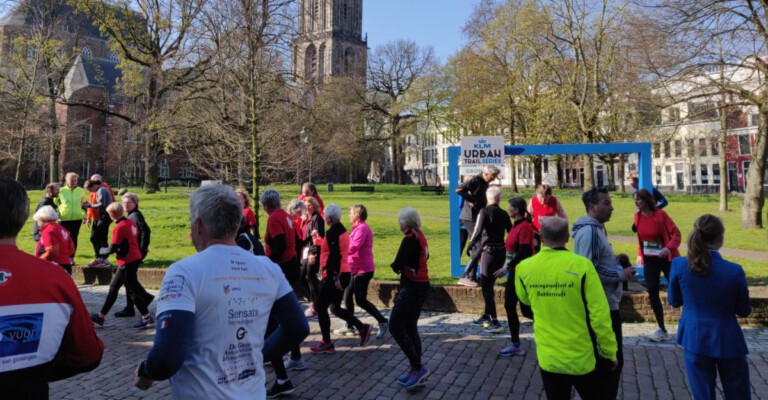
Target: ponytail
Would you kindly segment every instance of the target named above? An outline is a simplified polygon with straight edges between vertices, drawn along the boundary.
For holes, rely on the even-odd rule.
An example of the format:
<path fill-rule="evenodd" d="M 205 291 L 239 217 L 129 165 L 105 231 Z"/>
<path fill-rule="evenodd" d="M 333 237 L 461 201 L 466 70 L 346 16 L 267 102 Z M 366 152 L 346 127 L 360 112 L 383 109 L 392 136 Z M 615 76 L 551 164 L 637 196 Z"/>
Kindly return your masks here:
<path fill-rule="evenodd" d="M 705 214 L 697 219 L 694 224 L 693 230 L 689 236 L 687 245 L 688 249 L 687 255 L 688 259 L 688 267 L 691 271 L 700 275 L 707 276 L 711 272 L 712 264 L 712 258 L 709 250 L 711 245 L 724 233 L 724 227 L 722 222 L 719 218 L 709 214 Z"/>

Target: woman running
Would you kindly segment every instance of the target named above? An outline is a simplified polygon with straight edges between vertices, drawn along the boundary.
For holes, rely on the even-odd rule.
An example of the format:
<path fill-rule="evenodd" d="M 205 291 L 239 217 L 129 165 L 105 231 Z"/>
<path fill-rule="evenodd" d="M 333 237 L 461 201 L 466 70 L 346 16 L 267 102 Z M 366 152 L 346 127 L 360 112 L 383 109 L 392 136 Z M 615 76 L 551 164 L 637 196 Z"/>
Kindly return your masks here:
<path fill-rule="evenodd" d="M 539 218 L 550 216 L 557 216 L 566 220 L 568 217 L 560 202 L 556 197 L 552 195 L 552 189 L 549 185 L 541 184 L 536 187 L 535 196 L 530 199 L 527 210 L 532 219 L 532 223 L 535 230 L 534 243 L 536 250 L 540 249 L 540 239 L 539 234 L 540 226 Z"/>
<path fill-rule="evenodd" d="M 473 248 L 478 241 L 482 240 L 481 245 L 482 253 L 480 261 L 480 280 L 485 307 L 484 312 L 473 324 L 484 327 L 487 333 L 499 333 L 504 330 L 497 317 L 496 306 L 494 292 L 494 286 L 496 279 L 495 273 L 504 266 L 505 256 L 505 245 L 504 236 L 512 227 L 510 216 L 498 206 L 501 195 L 501 189 L 497 186 L 491 186 L 486 192 L 487 206 L 479 212 L 476 226 L 469 244 L 469 248 Z"/>
<path fill-rule="evenodd" d="M 422 345 L 417 326 L 422 308 L 430 289 L 427 261 L 429 257 L 428 244 L 426 239 L 421 231 L 421 221 L 418 212 L 412 208 L 403 208 L 398 215 L 400 230 L 405 233 L 395 259 L 391 266 L 394 272 L 400 275 L 400 285 L 390 317 L 390 332 L 397 343 L 409 361 L 410 369 L 397 377 L 397 382 L 403 385 L 409 390 L 424 384 L 431 373 L 427 366 L 422 363 Z"/>
<path fill-rule="evenodd" d="M 302 284 L 307 286 L 310 297 L 310 304 L 305 313 L 306 317 L 311 318 L 316 316 L 315 305 L 319 291 L 319 283 L 318 279 L 319 265 L 320 246 L 315 244 L 313 237 L 314 231 L 320 239 L 325 238 L 325 223 L 322 217 L 319 213 L 319 204 L 315 198 L 310 196 L 305 198 L 304 202 L 307 211 L 301 227 L 302 235 L 301 267 L 302 273 Z M 313 262 L 310 262 L 310 256 L 313 256 Z"/>
<path fill-rule="evenodd" d="M 511 340 L 511 344 L 500 351 L 498 355 L 502 357 L 523 356 L 526 352 L 521 348 L 520 335 L 520 325 L 517 310 L 518 299 L 515 286 L 515 271 L 518 264 L 535 253 L 533 236 L 534 230 L 526 209 L 526 203 L 523 198 L 517 197 L 509 200 L 509 215 L 513 221 L 513 226 L 508 235 L 505 243 L 506 251 L 506 265 L 496 273 L 496 278 L 509 274 L 505 288 L 505 300 L 504 305 L 508 318 Z M 531 315 L 529 307 L 520 302 L 521 310 L 526 314 Z"/>
<path fill-rule="evenodd" d="M 669 215 L 664 211 L 656 207 L 656 202 L 651 192 L 646 189 L 641 189 L 634 194 L 635 203 L 638 210 L 635 214 L 632 229 L 637 235 L 639 244 L 637 263 L 644 266 L 644 272 L 650 301 L 659 329 L 648 337 L 650 341 L 659 342 L 667 339 L 668 335 L 665 327 L 663 309 L 659 295 L 660 279 L 661 271 L 667 279 L 669 279 L 671 260 L 680 256 L 678 249 L 681 243 L 681 233 Z"/>
<path fill-rule="evenodd" d="M 310 348 L 312 353 L 335 353 L 335 346 L 330 337 L 330 317 L 328 313 L 329 308 L 334 315 L 357 329 L 360 337 L 360 346 L 365 346 L 369 341 L 373 327 L 369 324 L 364 324 L 349 311 L 340 307 L 344 290 L 350 281 L 350 269 L 347 258 L 349 245 L 349 236 L 345 227 L 340 223 L 341 209 L 337 204 L 331 204 L 325 208 L 325 221 L 329 228 L 322 239 L 316 231 L 312 235 L 315 244 L 320 246 L 320 269 L 322 274 L 315 309 L 317 313 L 322 336 L 322 342 Z M 310 263 L 315 263 L 316 256 L 309 256 Z"/>
<path fill-rule="evenodd" d="M 75 252 L 74 244 L 70 234 L 65 228 L 58 223 L 59 215 L 52 206 L 44 206 L 35 213 L 33 218 L 40 231 L 40 239 L 36 246 L 35 255 L 40 258 L 51 262 L 63 268 L 71 275 L 71 269 L 73 262 L 71 255 Z"/>

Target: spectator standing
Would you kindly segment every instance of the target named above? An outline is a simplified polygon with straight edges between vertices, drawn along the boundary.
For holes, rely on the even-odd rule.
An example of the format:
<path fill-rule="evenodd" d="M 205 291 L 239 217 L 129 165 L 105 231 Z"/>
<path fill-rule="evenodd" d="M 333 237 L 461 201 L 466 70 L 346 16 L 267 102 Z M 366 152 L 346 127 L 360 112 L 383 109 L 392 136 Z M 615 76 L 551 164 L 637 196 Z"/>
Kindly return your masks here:
<path fill-rule="evenodd" d="M 539 184 L 535 191 L 535 196 L 530 199 L 527 210 L 532 218 L 532 223 L 536 231 L 535 239 L 535 246 L 538 250 L 540 246 L 540 241 L 538 233 L 540 226 L 540 218 L 544 217 L 555 216 L 568 220 L 568 217 L 560 202 L 556 197 L 552 195 L 552 189 L 549 185 L 543 184 Z"/>
<path fill-rule="evenodd" d="M 668 202 L 664 195 L 657 189 L 654 187 L 652 187 L 652 193 L 657 209 L 662 209 L 668 205 Z M 638 184 L 639 178 L 637 172 L 633 172 L 629 174 L 628 181 L 632 189 L 633 196 L 638 190 Z"/>
<path fill-rule="evenodd" d="M 139 199 L 137 195 L 130 192 L 125 192 L 121 198 L 121 202 L 124 212 L 128 214 L 127 218 L 132 221 L 137 225 L 139 231 L 138 236 L 138 245 L 141 256 L 142 264 L 146 257 L 149 251 L 149 247 L 151 238 L 151 230 L 147 223 L 142 213 L 139 209 Z M 134 304 L 131 295 L 126 295 L 126 305 L 124 309 L 114 313 L 115 317 L 119 318 L 135 316 Z M 145 300 L 148 305 L 155 297 L 147 293 L 148 297 Z M 125 283 L 120 282 L 117 289 Z"/>
<path fill-rule="evenodd" d="M 527 212 L 527 205 L 523 198 L 518 197 L 510 199 L 508 213 L 514 223 L 505 241 L 506 259 L 505 266 L 494 274 L 499 278 L 509 274 L 505 288 L 504 306 L 507 313 L 511 339 L 511 344 L 500 351 L 499 356 L 503 357 L 522 356 L 526 353 L 522 348 L 520 340 L 520 324 L 517 312 L 518 297 L 516 293 L 515 280 L 515 271 L 520 262 L 535 254 L 534 241 L 534 230 L 530 220 L 530 216 Z M 521 309 L 524 315 L 531 317 L 530 308 L 521 302 Z"/>
<path fill-rule="evenodd" d="M 468 237 L 472 237 L 474 232 L 479 212 L 487 205 L 486 194 L 490 182 L 494 181 L 498 176 L 500 171 L 495 165 L 487 165 L 483 168 L 483 172 L 473 177 L 468 181 L 459 185 L 456 192 L 465 201 L 460 216 L 460 221 L 466 228 Z M 481 250 L 477 245 L 476 248 L 469 247 L 468 251 L 471 255 L 470 259 L 465 269 L 462 279 L 459 280 L 459 284 L 476 287 L 477 285 L 477 279 L 476 274 L 481 252 Z"/>
<path fill-rule="evenodd" d="M 351 281 L 344 293 L 344 301 L 347 310 L 354 315 L 355 302 L 379 323 L 377 339 L 381 338 L 388 332 L 388 321 L 367 298 L 368 286 L 374 275 L 375 269 L 373 251 L 373 233 L 366 221 L 368 213 L 364 205 L 356 204 L 350 207 L 349 216 L 351 227 L 349 235 L 348 262 L 351 272 Z"/>
<path fill-rule="evenodd" d="M 597 274 L 590 260 L 566 250 L 565 246 L 568 240 L 568 222 L 560 217 L 552 217 L 541 220 L 542 249 L 538 254 L 523 261 L 518 265 L 515 275 L 516 290 L 521 302 L 530 305 L 535 316 L 534 323 L 536 350 L 545 392 L 548 400 L 570 399 L 573 386 L 583 399 L 606 399 L 601 387 L 604 383 L 598 372 L 596 354 L 610 362 L 610 368 L 617 368 L 617 341 L 611 329 L 610 311 Z"/>
<path fill-rule="evenodd" d="M 34 253 L 40 258 L 60 266 L 71 276 L 72 259 L 71 255 L 74 250 L 74 245 L 68 231 L 57 223 L 59 216 L 52 206 L 44 206 L 35 213 L 33 219 L 41 234 Z"/>
<path fill-rule="evenodd" d="M 84 190 L 78 186 L 78 176 L 75 172 L 70 172 L 65 175 L 65 185 L 60 189 L 60 193 L 55 202 L 58 206 L 57 210 L 60 215 L 61 225 L 69 231 L 75 247 L 75 251 L 77 250 L 79 233 L 85 215 L 82 204 L 85 196 Z M 73 252 L 72 257 L 76 255 Z"/>
<path fill-rule="evenodd" d="M 343 297 L 344 290 L 351 280 L 351 271 L 348 262 L 349 236 L 346 229 L 340 222 L 341 210 L 337 204 L 330 204 L 325 210 L 325 222 L 329 228 L 322 239 L 316 231 L 312 236 L 315 244 L 320 246 L 320 272 L 323 277 L 320 281 L 315 310 L 317 314 L 322 336 L 321 342 L 310 348 L 312 353 L 335 353 L 335 346 L 330 337 L 330 317 L 328 313 L 329 308 L 334 315 L 357 329 L 360 337 L 360 346 L 365 346 L 370 339 L 373 327 L 369 324 L 364 324 L 349 311 L 340 307 Z M 315 256 L 309 256 L 310 263 L 315 263 Z"/>
<path fill-rule="evenodd" d="M 94 182 L 98 182 L 99 185 L 107 189 L 112 196 L 113 201 L 116 201 L 115 193 L 109 185 L 103 180 L 102 176 L 98 174 L 95 174 L 90 177 L 90 181 Z M 98 221 L 100 216 L 97 209 L 90 208 L 86 210 L 86 222 L 88 226 L 90 226 L 97 221 Z M 97 192 L 90 192 L 88 202 L 92 204 L 97 203 Z"/>
<path fill-rule="evenodd" d="M 261 400 L 267 398 L 263 360 L 279 358 L 291 348 L 298 345 L 310 331 L 298 301 L 279 267 L 265 257 L 258 257 L 237 247 L 234 239 L 242 218 L 242 205 L 234 191 L 223 185 L 209 185 L 196 190 L 190 198 L 191 239 L 198 253 L 172 264 L 165 275 L 161 288 L 157 314 L 158 325 L 153 347 L 137 369 L 136 387 L 147 390 L 154 380 L 171 379 L 172 399 L 201 399 L 216 398 Z M 279 326 L 265 338 L 268 318 L 276 318 Z"/>
<path fill-rule="evenodd" d="M 309 182 L 307 182 L 302 185 L 302 189 L 300 194 L 298 197 L 299 200 L 303 200 L 309 197 L 314 197 L 318 204 L 318 208 L 316 211 L 322 218 L 324 215 L 324 204 L 314 184 Z"/>
<path fill-rule="evenodd" d="M 114 198 L 111 192 L 98 181 L 86 180 L 84 187 L 90 192 L 96 194 L 95 199 L 96 203 L 83 202 L 82 206 L 89 209 L 93 209 L 98 217 L 92 224 L 90 240 L 93 246 L 95 256 L 94 259 L 88 266 L 95 267 L 109 267 L 108 261 L 100 255 L 100 249 L 108 246 L 108 241 L 109 227 L 112 221 L 107 211 L 107 207 L 114 202 Z"/>
<path fill-rule="evenodd" d="M 744 335 L 735 316 L 747 317 L 751 312 L 748 287 L 744 271 L 740 265 L 725 260 L 718 251 L 724 243 L 724 227 L 720 219 L 711 215 L 703 215 L 695 221 L 693 230 L 689 236 L 687 256 L 674 259 L 672 263 L 668 300 L 673 307 L 684 307 L 678 326 L 677 341 L 684 349 L 687 374 L 694 400 L 714 400 L 716 396 L 716 378 L 719 374 L 725 399 L 750 399 L 751 395 L 747 357 L 748 351 Z"/>
<path fill-rule="evenodd" d="M 36 208 L 35 211 L 36 212 L 45 206 L 50 206 L 56 211 L 58 207 L 56 201 L 59 195 L 60 191 L 60 185 L 57 183 L 50 183 L 46 186 L 43 198 L 41 199 Z M 32 236 L 34 241 L 37 242 L 40 240 L 40 229 L 37 224 L 33 224 L 32 229 Z"/>
<path fill-rule="evenodd" d="M 236 191 L 241 201 L 243 214 L 248 232 L 255 236 L 259 235 L 258 234 L 256 228 L 257 221 L 254 212 L 251 208 L 250 203 L 250 199 L 249 195 L 245 189 L 239 187 Z"/>
<path fill-rule="evenodd" d="M 400 276 L 400 286 L 390 316 L 390 332 L 408 360 L 410 366 L 409 370 L 397 377 L 397 382 L 403 385 L 406 389 L 410 390 L 423 385 L 431 374 L 430 370 L 423 362 L 422 344 L 418 330 L 418 320 L 424 303 L 429 293 L 430 287 L 427 261 L 429 257 L 428 244 L 426 239 L 421 230 L 421 220 L 417 211 L 412 208 L 403 208 L 398 214 L 398 220 L 401 231 L 404 235 L 394 261 L 391 265 L 392 270 Z"/>
<path fill-rule="evenodd" d="M 116 253 L 118 268 L 110 284 L 109 291 L 100 312 L 91 314 L 92 321 L 102 327 L 109 311 L 116 301 L 120 287 L 125 285 L 127 296 L 132 298 L 141 315 L 138 322 L 133 327 L 139 329 L 148 329 L 155 321 L 148 309 L 148 305 L 154 297 L 146 292 L 138 280 L 138 269 L 143 261 L 139 245 L 139 229 L 135 222 L 126 218 L 121 204 L 114 202 L 107 207 L 108 217 L 116 222 L 112 235 L 112 244 L 108 247 L 99 250 L 100 256 L 105 257 L 112 253 Z"/>
<path fill-rule="evenodd" d="M 601 386 L 606 392 L 606 398 L 613 399 L 617 398 L 623 364 L 623 338 L 620 308 L 620 302 L 622 294 L 622 283 L 629 280 L 635 272 L 634 268 L 626 268 L 621 271 L 617 268 L 618 260 L 608 239 L 604 224 L 610 220 L 613 210 L 612 201 L 606 189 L 602 188 L 594 188 L 583 193 L 582 198 L 587 214 L 581 217 L 573 224 L 574 252 L 590 260 L 593 265 L 602 284 L 609 306 L 611 320 L 617 346 L 616 359 L 619 365 L 615 368 L 609 368 L 610 363 L 605 360 L 601 360 L 599 371 L 604 377 Z"/>
<path fill-rule="evenodd" d="M 681 234 L 674 222 L 665 211 L 656 208 L 655 200 L 647 189 L 642 189 L 634 193 L 635 203 L 638 210 L 635 214 L 632 229 L 637 235 L 639 244 L 638 251 L 637 264 L 644 266 L 644 273 L 650 301 L 659 329 L 649 336 L 649 340 L 656 342 L 666 340 L 668 336 L 664 322 L 663 309 L 659 295 L 661 272 L 669 281 L 670 267 L 672 259 L 680 256 L 678 249 L 681 243 Z"/>
<path fill-rule="evenodd" d="M 505 234 L 511 230 L 512 224 L 509 214 L 502 210 L 498 205 L 501 195 L 501 189 L 497 186 L 488 188 L 486 194 L 487 206 L 480 211 L 477 220 L 473 235 L 470 240 L 468 248 L 475 248 L 475 244 L 479 242 L 482 253 L 480 263 L 480 280 L 485 307 L 483 315 L 472 322 L 474 325 L 481 326 L 489 333 L 499 333 L 504 330 L 497 317 L 494 290 L 496 278 L 496 272 L 503 267 L 505 260 Z"/>
<path fill-rule="evenodd" d="M 26 191 L 17 181 L 0 175 L 0 254 L 0 284 L 2 288 L 0 299 L 0 319 L 6 327 L 18 326 L 19 331 L 35 326 L 37 336 L 31 341 L 3 340 L 0 356 L 0 385 L 2 398 L 39 400 L 49 398 L 49 382 L 64 379 L 93 370 L 100 364 L 104 347 L 88 317 L 88 312 L 73 281 L 62 269 L 52 268 L 51 264 L 20 251 L 16 244 L 16 239 L 29 214 L 29 202 Z"/>

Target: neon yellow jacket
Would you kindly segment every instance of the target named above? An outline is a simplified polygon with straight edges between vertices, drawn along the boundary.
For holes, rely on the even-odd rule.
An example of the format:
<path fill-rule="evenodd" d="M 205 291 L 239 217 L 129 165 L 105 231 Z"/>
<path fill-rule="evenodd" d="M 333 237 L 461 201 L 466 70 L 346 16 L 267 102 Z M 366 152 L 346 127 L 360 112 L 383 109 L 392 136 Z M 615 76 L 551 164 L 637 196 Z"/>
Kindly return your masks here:
<path fill-rule="evenodd" d="M 531 306 L 534 316 L 534 331 L 540 368 L 548 372 L 572 375 L 584 375 L 594 370 L 596 365 L 593 345 L 589 331 L 590 326 L 595 331 L 600 356 L 610 360 L 616 360 L 617 344 L 612 328 L 609 306 L 599 278 L 591 261 L 570 251 L 543 247 L 539 253 L 523 261 L 517 266 L 515 274 L 515 286 L 520 301 Z"/>
<path fill-rule="evenodd" d="M 78 186 L 72 189 L 65 185 L 60 188 L 60 192 L 55 202 L 58 206 L 58 211 L 60 215 L 60 220 L 65 221 L 82 220 L 85 214 L 81 206 L 84 196 L 84 190 Z"/>

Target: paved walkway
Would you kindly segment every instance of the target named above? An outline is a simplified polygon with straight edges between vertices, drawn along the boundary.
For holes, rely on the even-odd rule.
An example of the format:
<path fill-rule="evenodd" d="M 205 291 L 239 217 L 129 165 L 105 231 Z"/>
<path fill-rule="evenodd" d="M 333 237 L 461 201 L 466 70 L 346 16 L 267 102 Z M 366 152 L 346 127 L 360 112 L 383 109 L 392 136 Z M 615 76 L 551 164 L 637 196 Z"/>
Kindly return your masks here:
<path fill-rule="evenodd" d="M 497 357 L 497 351 L 508 343 L 508 335 L 484 335 L 468 323 L 474 316 L 466 314 L 423 313 L 419 324 L 423 342 L 425 363 L 435 372 L 424 388 L 409 394 L 393 379 L 407 368 L 407 362 L 389 334 L 383 340 L 374 340 L 364 348 L 356 347 L 357 338 L 337 338 L 337 353 L 330 355 L 311 355 L 306 343 L 301 347 L 309 367 L 305 370 L 288 372 L 296 388 L 293 399 L 543 399 L 544 395 L 536 359 L 530 322 L 522 325 L 523 347 L 530 351 L 523 357 L 503 359 Z M 51 398 L 70 400 L 101 399 L 160 399 L 170 397 L 169 382 L 157 382 L 150 391 L 143 392 L 133 387 L 134 370 L 152 345 L 154 330 L 138 331 L 132 329 L 133 319 L 108 319 L 105 326 L 97 329 L 106 346 L 103 362 L 97 370 L 51 385 Z M 686 383 L 682 350 L 672 343 L 655 344 L 642 337 L 656 329 L 652 324 L 624 324 L 625 363 L 620 399 L 690 399 Z M 768 399 L 768 328 L 746 328 L 745 332 L 750 350 L 749 357 L 753 399 Z M 79 286 L 89 310 L 98 310 L 106 294 L 107 286 Z M 308 343 L 319 341 L 319 328 L 313 320 Z M 268 367 L 267 381 L 270 386 L 275 378 Z M 124 300 L 122 294 L 114 310 L 122 309 Z M 334 328 L 340 327 L 339 321 L 333 319 Z M 365 314 L 363 321 L 373 321 Z"/>

